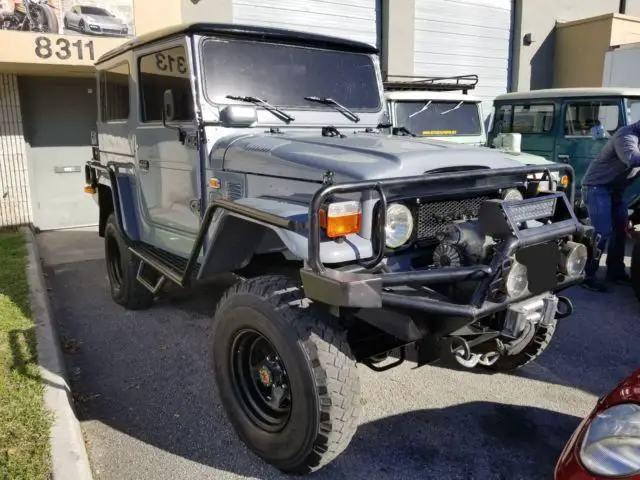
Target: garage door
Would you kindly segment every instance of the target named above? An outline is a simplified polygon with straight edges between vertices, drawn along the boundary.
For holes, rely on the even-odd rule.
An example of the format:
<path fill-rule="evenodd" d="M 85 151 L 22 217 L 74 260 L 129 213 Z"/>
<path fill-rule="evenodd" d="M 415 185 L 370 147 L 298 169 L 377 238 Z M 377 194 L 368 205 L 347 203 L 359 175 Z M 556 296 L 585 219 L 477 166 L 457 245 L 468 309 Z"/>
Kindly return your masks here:
<path fill-rule="evenodd" d="M 91 157 L 90 134 L 96 123 L 96 112 L 95 81 L 91 79 L 36 77 L 19 77 L 19 84 L 30 181 L 34 225 L 42 230 L 68 228 L 95 225 L 98 219 L 97 206 L 90 196 L 83 192 L 84 178 L 84 164 Z"/>
<path fill-rule="evenodd" d="M 493 98 L 507 91 L 510 42 L 512 0 L 415 0 L 415 37 L 414 74 L 428 76 L 448 76 L 474 74 L 479 75 L 479 82 L 473 94 L 482 97 L 484 113 L 489 115 Z"/>
<path fill-rule="evenodd" d="M 233 0 L 233 18 L 235 23 L 239 23 L 288 29 L 337 36 L 367 43 L 378 46 L 378 34 L 376 8 L 377 0 Z"/>

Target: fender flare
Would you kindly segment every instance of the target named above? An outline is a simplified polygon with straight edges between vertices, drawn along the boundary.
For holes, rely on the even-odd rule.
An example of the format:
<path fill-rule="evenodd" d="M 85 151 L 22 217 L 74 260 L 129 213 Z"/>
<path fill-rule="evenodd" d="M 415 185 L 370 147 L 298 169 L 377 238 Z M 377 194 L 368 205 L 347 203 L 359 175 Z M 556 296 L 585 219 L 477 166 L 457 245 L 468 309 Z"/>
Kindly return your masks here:
<path fill-rule="evenodd" d="M 277 239 L 280 243 L 281 250 L 288 251 L 291 257 L 306 262 L 308 255 L 308 231 L 303 228 L 295 230 L 278 227 L 243 214 L 222 209 L 215 212 L 206 236 L 206 247 L 197 277 L 201 279 L 216 274 L 238 269 L 246 266 L 265 240 Z M 321 243 L 320 258 L 323 263 L 328 264 L 351 262 L 373 257 L 372 242 L 357 235 L 348 235 L 342 242 L 326 241 Z M 308 217 L 308 207 L 269 199 L 257 199 L 245 198 L 233 202 L 306 225 Z"/>

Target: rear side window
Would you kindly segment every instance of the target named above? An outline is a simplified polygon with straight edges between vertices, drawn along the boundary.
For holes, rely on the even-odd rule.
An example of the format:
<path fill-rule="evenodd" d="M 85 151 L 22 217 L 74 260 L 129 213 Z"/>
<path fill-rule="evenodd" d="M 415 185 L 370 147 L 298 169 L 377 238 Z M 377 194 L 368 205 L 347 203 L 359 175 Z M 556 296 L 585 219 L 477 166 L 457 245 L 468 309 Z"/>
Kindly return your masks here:
<path fill-rule="evenodd" d="M 606 137 L 614 133 L 619 127 L 620 110 L 617 101 L 580 101 L 568 102 L 565 113 L 564 126 L 564 132 L 566 136 L 602 137 Z"/>
<path fill-rule="evenodd" d="M 128 119 L 130 110 L 129 88 L 130 68 L 127 61 L 108 70 L 101 71 L 99 76 L 100 84 L 101 118 L 102 122 L 121 121 Z"/>
<path fill-rule="evenodd" d="M 182 45 L 140 57 L 139 62 L 139 80 L 141 111 L 141 122 L 161 122 L 164 102 L 164 91 L 170 88 L 173 92 L 175 105 L 175 120 L 184 121 L 191 121 L 194 117 L 193 103 L 191 88 L 189 66 L 185 49 Z"/>
<path fill-rule="evenodd" d="M 547 133 L 552 131 L 554 122 L 555 108 L 553 104 L 535 104 L 531 105 L 503 105 L 499 107 L 495 121 L 495 133 L 517 133 L 526 134 Z"/>

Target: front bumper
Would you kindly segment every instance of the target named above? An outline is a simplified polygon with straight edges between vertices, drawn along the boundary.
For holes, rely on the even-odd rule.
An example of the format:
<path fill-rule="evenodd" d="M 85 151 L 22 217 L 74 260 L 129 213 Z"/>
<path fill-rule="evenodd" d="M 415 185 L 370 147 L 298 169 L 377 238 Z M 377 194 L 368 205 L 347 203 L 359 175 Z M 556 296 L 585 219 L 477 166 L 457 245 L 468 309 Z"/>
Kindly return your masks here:
<path fill-rule="evenodd" d="M 310 214 L 309 258 L 307 264 L 300 272 L 305 294 L 312 299 L 335 307 L 411 310 L 442 317 L 460 317 L 473 321 L 507 309 L 510 305 L 549 291 L 556 292 L 582 282 L 584 274 L 572 277 L 559 274 L 556 260 L 548 265 L 547 272 L 555 267 L 555 274 L 541 282 L 531 278 L 537 286 L 531 291 L 517 297 L 495 301 L 491 293 L 512 256 L 528 252 L 529 257 L 535 256 L 537 247 L 545 246 L 547 253 L 557 247 L 553 242 L 559 239 L 570 237 L 575 241 L 589 244 L 593 229 L 579 222 L 572 209 L 573 189 L 569 190 L 569 200 L 564 192 L 556 192 L 517 202 L 492 200 L 486 202 L 481 209 L 479 220 L 487 234 L 500 238 L 500 244 L 489 265 L 453 268 L 436 268 L 398 272 L 385 272 L 383 263 L 385 238 L 384 228 L 387 204 L 385 192 L 386 188 L 394 185 L 397 179 L 326 186 L 317 192 L 313 199 Z M 376 254 L 374 258 L 355 267 L 333 269 L 325 267 L 319 260 L 320 230 L 317 213 L 327 198 L 335 194 L 361 191 L 367 189 L 376 190 L 381 204 L 378 210 L 377 229 L 371 232 Z M 555 211 L 551 222 L 535 228 L 521 228 L 513 213 L 517 208 L 525 208 L 533 203 L 551 199 L 555 201 Z M 517 172 L 525 174 L 549 170 L 550 165 L 481 171 L 456 172 L 401 180 L 410 183 L 443 182 L 460 176 L 481 178 Z M 477 285 L 469 304 L 456 303 L 416 287 L 438 284 L 451 284 L 463 281 L 476 281 Z M 573 179 L 572 167 L 556 163 L 552 168 L 565 171 Z"/>

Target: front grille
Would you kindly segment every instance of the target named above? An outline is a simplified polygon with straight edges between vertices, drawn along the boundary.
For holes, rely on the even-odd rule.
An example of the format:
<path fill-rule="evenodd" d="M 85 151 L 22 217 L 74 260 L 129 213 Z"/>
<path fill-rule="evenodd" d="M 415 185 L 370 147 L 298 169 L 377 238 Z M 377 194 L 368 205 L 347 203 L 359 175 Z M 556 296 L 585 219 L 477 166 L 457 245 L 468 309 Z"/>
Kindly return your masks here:
<path fill-rule="evenodd" d="M 443 227 L 455 220 L 467 220 L 477 218 L 482 202 L 489 199 L 488 195 L 455 200 L 438 201 L 420 204 L 417 209 L 416 235 L 417 240 L 430 239 L 435 237 L 437 233 L 443 229 Z"/>

